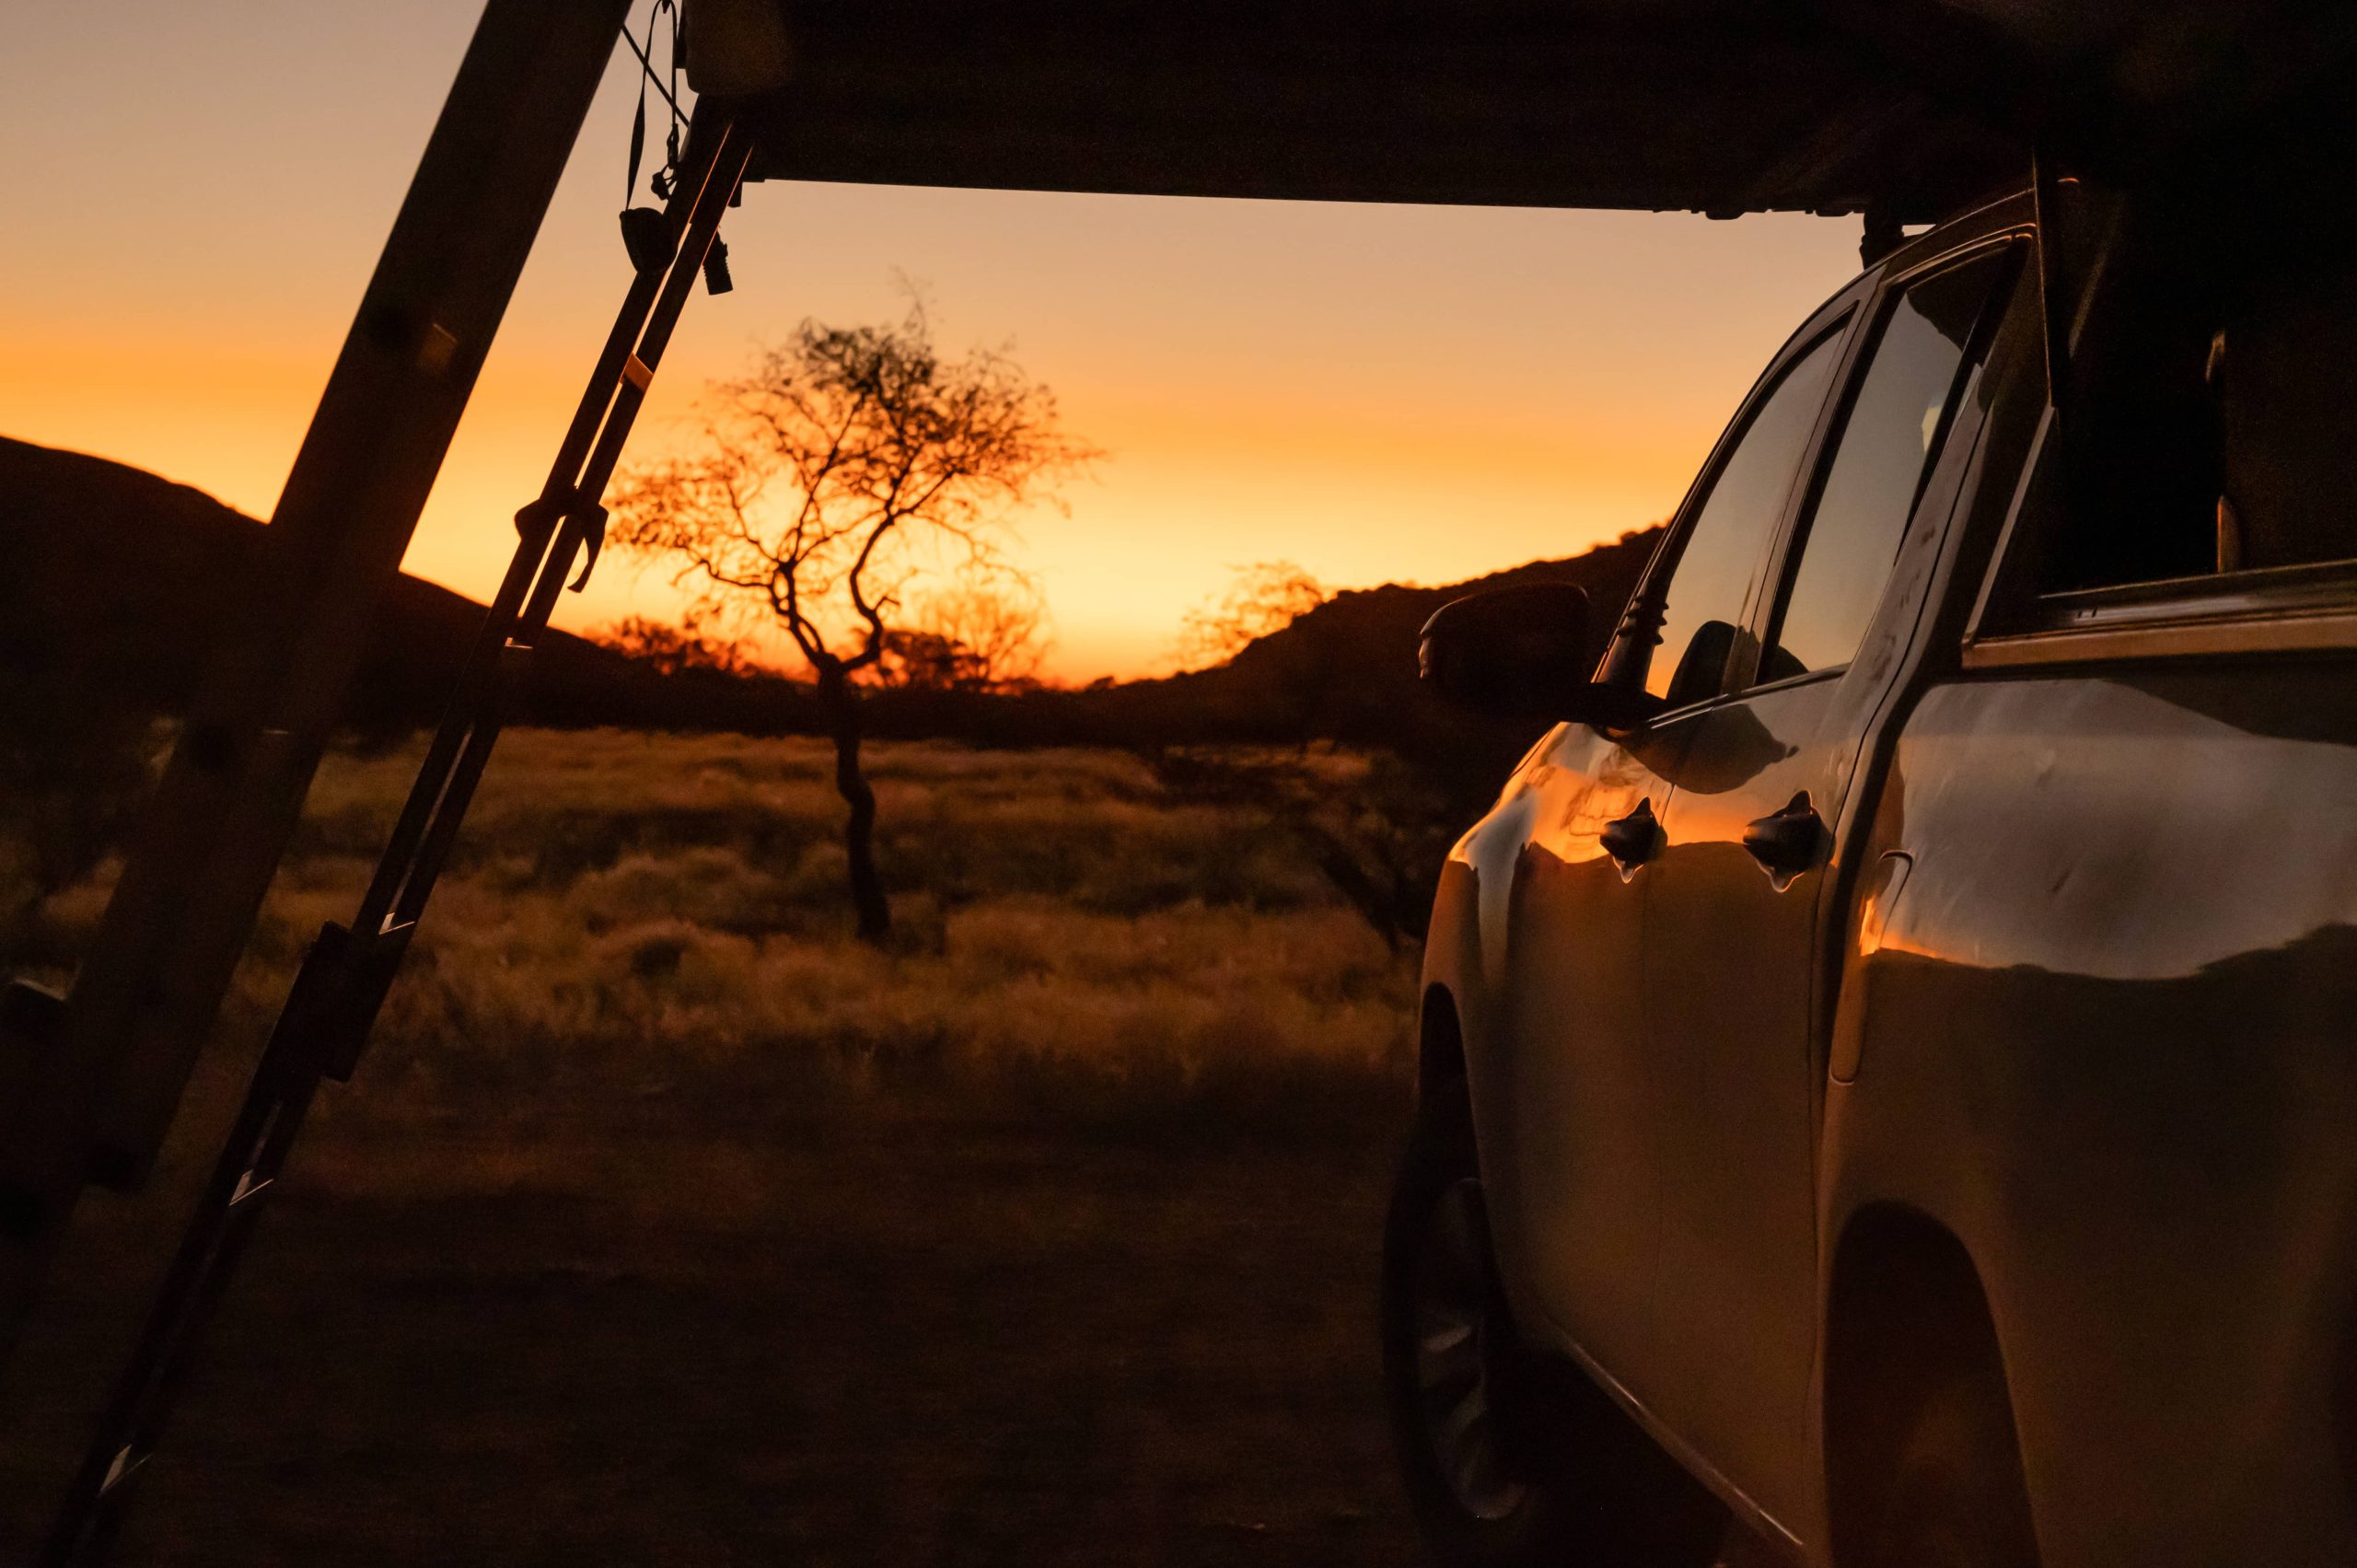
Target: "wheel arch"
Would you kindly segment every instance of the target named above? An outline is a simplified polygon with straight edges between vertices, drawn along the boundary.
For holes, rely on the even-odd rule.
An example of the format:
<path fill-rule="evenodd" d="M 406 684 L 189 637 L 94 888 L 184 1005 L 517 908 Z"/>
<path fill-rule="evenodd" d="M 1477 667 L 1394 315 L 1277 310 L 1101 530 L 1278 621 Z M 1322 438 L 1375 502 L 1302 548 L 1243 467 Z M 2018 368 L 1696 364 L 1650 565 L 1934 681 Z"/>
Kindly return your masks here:
<path fill-rule="evenodd" d="M 1937 1218 L 1910 1205 L 1886 1203 L 1866 1206 L 1849 1217 L 1834 1253 L 1827 1287 L 1822 1388 L 1822 1428 L 1831 1562 L 1838 1565 L 1860 1562 L 1893 1478 L 1893 1457 L 1910 1420 L 1936 1392 L 1967 1378 L 2003 1401 L 2015 1467 L 2021 1462 L 2000 1337 L 1980 1271 L 1961 1238 Z"/>

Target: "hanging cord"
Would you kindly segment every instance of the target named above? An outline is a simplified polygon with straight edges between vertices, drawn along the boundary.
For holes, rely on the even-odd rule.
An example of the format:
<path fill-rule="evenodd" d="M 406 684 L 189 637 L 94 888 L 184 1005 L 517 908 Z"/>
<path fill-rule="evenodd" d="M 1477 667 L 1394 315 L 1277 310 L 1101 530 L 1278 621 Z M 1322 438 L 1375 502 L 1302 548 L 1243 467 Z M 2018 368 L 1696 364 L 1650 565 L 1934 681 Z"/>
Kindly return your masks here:
<path fill-rule="evenodd" d="M 666 136 L 666 163 L 651 177 L 650 187 L 657 198 L 668 202 L 678 183 L 682 151 L 680 127 L 684 117 L 679 100 L 679 40 L 676 0 L 656 0 L 649 15 L 646 41 L 643 47 L 625 23 L 621 35 L 641 66 L 637 103 L 630 136 L 624 206 L 620 218 L 625 249 L 634 268 L 643 273 L 668 266 L 674 238 L 659 208 L 633 205 L 645 148 L 647 87 L 651 84 L 668 107 L 670 118 Z M 668 84 L 656 71 L 650 59 L 658 23 L 666 10 L 672 15 Z"/>
<path fill-rule="evenodd" d="M 675 0 L 656 0 L 649 17 L 646 44 L 643 48 L 625 24 L 621 34 L 641 65 L 637 105 L 631 134 L 624 208 L 620 217 L 625 247 L 635 267 L 643 273 L 669 264 L 671 236 L 659 210 L 632 206 L 644 151 L 647 86 L 652 85 L 669 108 L 670 118 L 666 138 L 666 162 L 650 179 L 650 188 L 657 197 L 668 203 L 677 189 L 684 151 L 681 134 L 687 121 L 679 103 L 679 76 L 681 68 L 680 12 Z M 709 294 L 724 295 L 733 289 L 726 243 L 714 235 L 703 261 L 702 274 Z M 651 55 L 657 22 L 667 11 L 671 17 L 668 85 L 652 65 Z M 730 205 L 735 205 L 741 192 L 732 191 Z"/>
<path fill-rule="evenodd" d="M 667 62 L 670 79 L 668 87 L 664 96 L 672 108 L 672 114 L 667 135 L 667 164 L 654 179 L 657 193 L 668 202 L 676 187 L 682 152 L 680 140 L 683 119 L 678 105 L 681 52 L 679 33 L 680 13 L 674 0 L 658 0 L 656 17 L 668 10 L 671 17 L 671 38 Z M 651 51 L 654 19 L 650 16 L 649 46 Z"/>
<path fill-rule="evenodd" d="M 674 0 L 657 0 L 649 17 L 647 41 L 643 48 L 625 24 L 621 34 L 641 65 L 637 102 L 630 145 L 625 205 L 634 197 L 645 143 L 646 90 L 650 82 L 668 105 L 670 116 L 666 139 L 667 161 L 650 181 L 656 196 L 668 202 L 676 184 L 681 151 L 680 132 L 684 118 L 677 95 L 679 66 L 679 13 Z M 657 75 L 650 61 L 657 20 L 668 11 L 672 16 L 668 85 Z"/>

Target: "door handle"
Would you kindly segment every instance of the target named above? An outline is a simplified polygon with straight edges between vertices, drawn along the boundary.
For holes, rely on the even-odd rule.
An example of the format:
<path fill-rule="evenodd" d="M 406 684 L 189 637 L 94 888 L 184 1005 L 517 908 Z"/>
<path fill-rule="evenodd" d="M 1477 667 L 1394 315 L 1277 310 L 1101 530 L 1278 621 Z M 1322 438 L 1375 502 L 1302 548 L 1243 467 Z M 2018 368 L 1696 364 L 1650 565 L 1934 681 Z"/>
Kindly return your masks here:
<path fill-rule="evenodd" d="M 1747 823 L 1742 836 L 1743 846 L 1770 874 L 1779 890 L 1821 862 L 1829 847 L 1830 836 L 1805 791 L 1802 791 L 1780 811 Z"/>
<path fill-rule="evenodd" d="M 1663 832 L 1649 798 L 1642 801 L 1631 813 L 1606 825 L 1598 834 L 1598 842 L 1620 868 L 1625 879 L 1657 853 L 1663 842 Z"/>

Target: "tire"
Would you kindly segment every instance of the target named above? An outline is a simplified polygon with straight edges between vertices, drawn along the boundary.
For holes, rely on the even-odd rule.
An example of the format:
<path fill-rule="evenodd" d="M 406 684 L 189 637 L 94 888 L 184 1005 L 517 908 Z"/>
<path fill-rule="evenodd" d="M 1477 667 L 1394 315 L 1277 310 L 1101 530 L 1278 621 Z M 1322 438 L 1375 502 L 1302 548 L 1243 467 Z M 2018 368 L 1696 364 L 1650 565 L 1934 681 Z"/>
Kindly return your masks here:
<path fill-rule="evenodd" d="M 1432 1093 L 1420 1111 L 1393 1192 L 1385 1235 L 1380 1318 L 1387 1401 L 1398 1460 L 1412 1511 L 1440 1561 L 1457 1568 L 1706 1568 L 1727 1528 L 1724 1511 L 1579 1371 L 1533 1355 L 1518 1336 L 1498 1282 L 1464 1086 L 1455 1083 Z"/>
<path fill-rule="evenodd" d="M 1863 1568 L 2038 1568 L 2034 1529 L 2019 1464 L 2018 1447 L 2002 1381 L 1985 1377 L 1957 1377 L 1940 1387 L 1921 1403 L 1901 1439 Z"/>

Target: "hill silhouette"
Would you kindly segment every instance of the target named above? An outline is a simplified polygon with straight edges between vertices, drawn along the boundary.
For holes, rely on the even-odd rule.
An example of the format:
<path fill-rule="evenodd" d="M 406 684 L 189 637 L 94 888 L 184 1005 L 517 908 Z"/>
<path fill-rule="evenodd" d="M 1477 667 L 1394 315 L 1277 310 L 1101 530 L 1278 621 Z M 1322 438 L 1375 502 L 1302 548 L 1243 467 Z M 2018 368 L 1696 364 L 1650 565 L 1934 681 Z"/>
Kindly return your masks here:
<path fill-rule="evenodd" d="M 0 437 L 0 657 L 17 673 L 72 675 L 77 685 L 157 712 L 179 712 L 190 700 L 210 648 L 252 610 L 251 588 L 266 532 L 262 524 L 198 491 L 127 465 Z M 365 729 L 395 729 L 433 722 L 483 612 L 482 605 L 405 573 L 392 582 L 379 605 L 346 706 L 347 721 Z M 594 642 L 552 631 L 536 652 L 527 712 L 560 723 L 575 693 L 624 698 L 650 674 Z"/>
<path fill-rule="evenodd" d="M 1392 586 L 1342 592 L 1214 668 L 1154 679 L 1005 695 L 900 690 L 875 692 L 870 710 L 876 735 L 958 737 L 993 744 L 1113 744 L 1132 746 L 1328 738 L 1397 748 L 1468 737 L 1469 721 L 1446 712 L 1416 681 L 1415 632 L 1447 599 L 1480 588 L 1537 580 L 1574 580 L 1589 590 L 1598 645 L 1650 554 L 1658 530 L 1647 529 L 1570 560 L 1536 563 L 1448 587 Z M 107 459 L 0 437 L 0 660 L 19 676 L 72 675 L 76 688 L 160 713 L 183 708 L 212 645 L 248 612 L 264 526 L 193 488 Z M 698 669 L 666 671 L 586 639 L 555 631 L 543 637 L 519 696 L 517 723 L 786 734 L 815 729 L 818 717 L 807 686 L 780 677 Z M 402 574 L 379 603 L 346 709 L 347 722 L 365 730 L 391 731 L 433 722 L 483 610 L 465 596 Z"/>
<path fill-rule="evenodd" d="M 1452 729 L 1466 722 L 1443 706 L 1417 678 L 1417 632 L 1442 605 L 1472 592 L 1541 581 L 1575 582 L 1591 599 L 1590 634 L 1597 655 L 1657 542 L 1659 529 L 1645 528 L 1573 558 L 1528 563 L 1460 583 L 1432 587 L 1397 585 L 1341 592 L 1283 628 L 1253 641 L 1225 664 L 1206 670 L 1111 688 L 1106 693 L 1108 714 L 1157 714 L 1170 738 L 1283 740 L 1306 737 L 1385 745 L 1434 726 Z"/>

